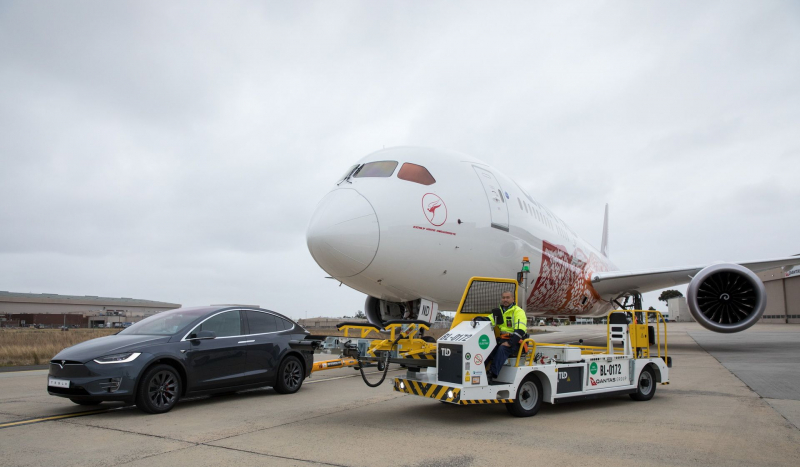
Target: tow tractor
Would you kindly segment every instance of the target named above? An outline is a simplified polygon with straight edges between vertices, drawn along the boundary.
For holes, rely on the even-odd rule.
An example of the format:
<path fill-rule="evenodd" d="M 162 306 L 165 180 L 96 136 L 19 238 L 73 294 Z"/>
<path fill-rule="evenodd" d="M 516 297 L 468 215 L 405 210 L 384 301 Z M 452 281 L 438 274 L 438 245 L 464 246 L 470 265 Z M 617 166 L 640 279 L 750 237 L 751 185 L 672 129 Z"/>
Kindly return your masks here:
<path fill-rule="evenodd" d="M 371 387 L 379 386 L 386 378 L 389 363 L 400 363 L 407 367 L 406 376 L 393 378 L 393 390 L 457 405 L 504 404 L 512 415 L 522 417 L 535 415 L 543 402 L 554 404 L 597 397 L 627 394 L 634 400 L 645 401 L 653 398 L 658 383 L 668 384 L 672 360 L 667 354 L 666 321 L 658 311 L 630 310 L 615 310 L 608 313 L 606 346 L 540 343 L 529 338 L 522 341 L 518 353 L 507 360 L 497 378 L 490 383 L 485 365 L 499 335 L 485 318 L 497 304 L 502 293 L 510 290 L 518 298 L 518 281 L 511 279 L 473 277 L 466 287 L 450 330 L 434 343 L 415 337 L 419 330 L 429 328 L 425 323 L 401 321 L 387 323 L 390 339 L 374 340 L 365 356 L 356 348 L 345 345 L 344 353 L 358 362 L 359 368 L 370 362 L 383 363 L 383 377 L 376 383 L 369 382 L 361 369 L 365 383 Z M 359 330 L 363 332 L 376 326 L 345 323 L 346 331 Z M 654 317 L 655 326 L 647 324 Z M 403 324 L 407 326 L 406 331 L 400 331 Z"/>

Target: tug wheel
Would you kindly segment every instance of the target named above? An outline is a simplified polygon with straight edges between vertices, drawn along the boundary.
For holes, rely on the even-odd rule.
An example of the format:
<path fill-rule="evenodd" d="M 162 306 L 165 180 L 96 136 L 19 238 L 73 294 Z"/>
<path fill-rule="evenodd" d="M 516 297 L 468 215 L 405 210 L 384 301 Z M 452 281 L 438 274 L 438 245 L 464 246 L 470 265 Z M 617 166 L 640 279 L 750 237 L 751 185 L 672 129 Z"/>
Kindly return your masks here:
<path fill-rule="evenodd" d="M 506 408 L 511 415 L 519 417 L 525 417 L 534 416 L 540 409 L 542 402 L 542 396 L 543 392 L 541 383 L 536 375 L 530 374 L 523 380 L 517 390 L 516 397 L 513 402 L 506 404 Z"/>
<path fill-rule="evenodd" d="M 633 400 L 640 401 L 646 401 L 652 399 L 656 390 L 656 379 L 653 370 L 647 366 L 640 373 L 638 380 L 637 388 L 636 392 L 629 395 Z"/>

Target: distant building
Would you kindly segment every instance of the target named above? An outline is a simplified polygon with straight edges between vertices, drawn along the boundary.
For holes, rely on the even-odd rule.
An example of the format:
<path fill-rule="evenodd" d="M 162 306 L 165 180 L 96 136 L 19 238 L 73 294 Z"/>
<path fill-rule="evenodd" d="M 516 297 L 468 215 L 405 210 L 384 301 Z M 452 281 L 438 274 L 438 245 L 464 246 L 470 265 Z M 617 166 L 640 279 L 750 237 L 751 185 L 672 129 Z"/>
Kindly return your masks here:
<path fill-rule="evenodd" d="M 179 308 L 180 304 L 129 298 L 116 298 L 92 296 L 75 296 L 52 294 L 17 293 L 0 291 L 0 325 L 22 325 L 13 322 L 25 321 L 24 325 L 41 324 L 50 326 L 63 324 L 65 319 L 74 325 L 75 315 L 81 316 L 81 327 L 114 326 L 121 326 L 125 323 L 135 322 L 162 311 Z M 56 315 L 51 318 L 44 315 Z"/>
<path fill-rule="evenodd" d="M 667 304 L 668 306 L 670 321 L 675 322 L 694 322 L 695 320 L 688 308 L 686 298 L 684 297 L 676 297 L 668 300 Z"/>
<path fill-rule="evenodd" d="M 316 318 L 306 318 L 297 320 L 297 323 L 304 328 L 335 328 L 338 323 L 347 322 L 367 323 L 367 319 L 347 318 L 314 317 Z"/>
<path fill-rule="evenodd" d="M 63 326 L 72 327 L 87 327 L 88 323 L 87 318 L 79 313 L 51 314 L 43 314 L 21 313 L 19 314 L 0 314 L 0 324 L 4 327 L 23 327 L 30 326 L 59 327 Z"/>
<path fill-rule="evenodd" d="M 800 266 L 795 266 L 788 270 L 778 268 L 758 273 L 759 278 L 764 282 L 767 294 L 767 307 L 760 321 L 766 323 L 800 323 Z"/>

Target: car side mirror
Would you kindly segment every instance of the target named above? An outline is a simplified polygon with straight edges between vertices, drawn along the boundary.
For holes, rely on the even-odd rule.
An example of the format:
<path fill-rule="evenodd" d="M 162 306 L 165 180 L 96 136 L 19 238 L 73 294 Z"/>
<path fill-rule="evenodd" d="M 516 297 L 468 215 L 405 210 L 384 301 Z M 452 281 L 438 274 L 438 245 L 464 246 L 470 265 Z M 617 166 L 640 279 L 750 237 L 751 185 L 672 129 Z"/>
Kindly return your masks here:
<path fill-rule="evenodd" d="M 214 332 L 209 330 L 203 330 L 196 333 L 191 334 L 187 340 L 200 340 L 215 339 L 215 336 L 216 337 Z"/>

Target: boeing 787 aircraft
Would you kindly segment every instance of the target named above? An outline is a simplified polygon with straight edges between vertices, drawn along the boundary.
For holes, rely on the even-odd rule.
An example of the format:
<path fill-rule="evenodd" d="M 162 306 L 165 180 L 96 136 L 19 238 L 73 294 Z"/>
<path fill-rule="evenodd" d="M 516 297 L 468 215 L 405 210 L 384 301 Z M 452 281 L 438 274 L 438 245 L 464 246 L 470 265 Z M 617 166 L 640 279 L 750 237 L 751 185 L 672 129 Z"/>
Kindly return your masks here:
<path fill-rule="evenodd" d="M 627 298 L 689 282 L 687 294 L 688 307 L 698 322 L 713 332 L 740 332 L 756 323 L 766 307 L 765 287 L 754 272 L 800 263 L 800 258 L 794 257 L 637 271 L 620 271 L 608 257 L 608 207 L 599 251 L 577 236 L 570 227 L 510 178 L 477 159 L 459 153 L 416 147 L 397 147 L 374 152 L 349 168 L 319 203 L 307 229 L 307 246 L 318 265 L 341 283 L 368 295 L 364 309 L 369 321 L 380 326 L 388 320 L 416 314 L 423 303 L 444 310 L 456 310 L 466 283 L 472 276 L 515 277 L 523 257 L 530 257 L 530 271 L 523 307 L 530 316 L 603 316 Z"/>

